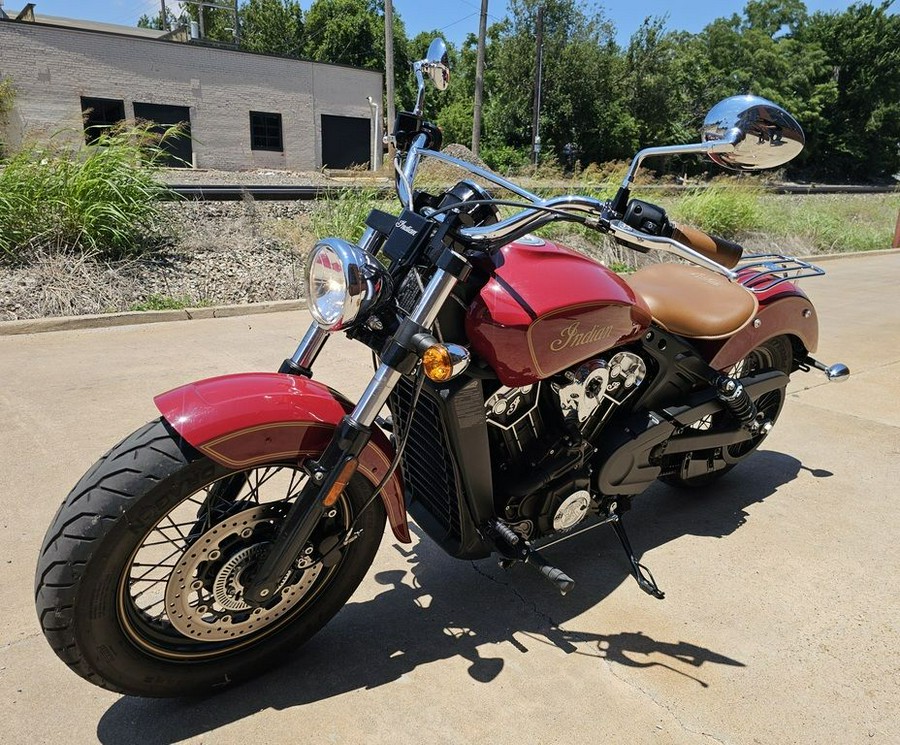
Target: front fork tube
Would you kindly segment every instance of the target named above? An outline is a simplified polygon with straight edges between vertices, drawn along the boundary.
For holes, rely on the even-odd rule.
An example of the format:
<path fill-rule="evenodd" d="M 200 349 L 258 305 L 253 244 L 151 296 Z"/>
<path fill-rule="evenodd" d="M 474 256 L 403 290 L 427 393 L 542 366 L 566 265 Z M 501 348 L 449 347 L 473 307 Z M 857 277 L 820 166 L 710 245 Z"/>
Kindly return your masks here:
<path fill-rule="evenodd" d="M 271 600 L 273 594 L 310 538 L 318 522 L 352 477 L 358 465 L 357 458 L 370 439 L 371 426 L 402 375 L 399 371 L 382 362 L 351 413 L 343 418 L 327 448 L 318 461 L 312 464 L 311 475 L 286 516 L 276 538 L 253 579 L 245 588 L 244 599 L 251 604 L 261 605 Z M 458 281 L 454 275 L 439 268 L 427 285 L 419 302 L 407 321 L 429 329 Z M 298 363 L 304 359 L 305 351 L 298 358 Z"/>
<path fill-rule="evenodd" d="M 278 372 L 312 377 L 312 366 L 329 337 L 330 332 L 322 329 L 313 320 L 292 357 L 284 361 Z M 358 243 L 359 247 L 374 256 L 378 253 L 385 239 L 384 236 L 371 228 L 367 227 Z"/>

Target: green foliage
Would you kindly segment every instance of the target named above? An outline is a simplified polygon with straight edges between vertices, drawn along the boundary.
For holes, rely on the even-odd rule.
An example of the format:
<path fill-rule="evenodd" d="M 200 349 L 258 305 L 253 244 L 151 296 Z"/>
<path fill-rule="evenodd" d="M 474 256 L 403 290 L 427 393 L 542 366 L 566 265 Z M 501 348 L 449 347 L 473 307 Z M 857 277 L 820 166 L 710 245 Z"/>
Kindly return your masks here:
<path fill-rule="evenodd" d="M 816 252 L 838 252 L 874 250 L 888 248 L 891 244 L 897 217 L 900 212 L 900 195 L 871 195 L 850 197 L 842 195 L 789 198 L 781 196 L 766 196 L 761 199 L 760 205 L 764 213 L 763 225 L 766 232 L 789 239 Z"/>
<path fill-rule="evenodd" d="M 190 300 L 190 298 L 184 297 L 178 298 L 154 293 L 147 296 L 145 300 L 131 305 L 127 310 L 134 311 L 151 311 L 178 310 L 191 307 L 196 307 L 197 303 Z"/>
<path fill-rule="evenodd" d="M 16 92 L 11 80 L 5 77 L 0 77 L 0 158 L 3 158 L 5 154 L 5 146 L 3 138 L 3 130 L 4 126 L 7 122 L 8 115 L 12 110 L 14 104 Z"/>
<path fill-rule="evenodd" d="M 889 11 L 892 1 L 877 4 L 854 4 L 842 13 L 815 13 L 798 37 L 806 44 L 821 46 L 828 63 L 827 75 L 837 92 L 827 113 L 810 132 L 809 161 L 818 173 L 843 179 L 865 179 L 889 176 L 900 171 L 900 22 L 900 15 Z"/>
<path fill-rule="evenodd" d="M 632 149 L 636 142 L 634 122 L 623 107 L 623 61 L 614 42 L 614 28 L 599 11 L 589 14 L 574 0 L 512 0 L 509 17 L 503 24 L 492 27 L 493 37 L 487 53 L 488 74 L 484 83 L 489 97 L 485 109 L 485 147 L 505 145 L 518 149 L 531 150 L 533 86 L 535 63 L 537 10 L 543 7 L 543 40 L 541 135 L 543 152 L 554 152 L 560 158 L 566 143 L 573 143 L 588 161 L 610 159 Z"/>
<path fill-rule="evenodd" d="M 138 28 L 142 28 L 158 30 L 163 30 L 167 27 L 163 24 L 162 13 L 161 11 L 152 16 L 145 14 L 140 17 L 137 23 Z M 168 29 L 176 29 L 180 24 L 179 20 L 172 11 L 173 10 L 167 6 L 166 15 L 167 25 Z"/>
<path fill-rule="evenodd" d="M 676 202 L 672 215 L 678 220 L 707 232 L 727 238 L 733 238 L 752 230 L 760 224 L 759 191 L 752 187 L 733 184 L 713 184 L 708 187 L 689 192 Z"/>
<path fill-rule="evenodd" d="M 486 48 L 482 147 L 488 161 L 504 170 L 518 165 L 531 148 L 537 9 L 543 8 L 542 152 L 562 160 L 564 147 L 571 142 L 584 164 L 629 158 L 640 147 L 693 141 L 706 111 L 719 99 L 742 92 L 771 98 L 795 115 L 807 134 L 809 145 L 788 171 L 836 179 L 885 179 L 900 170 L 900 16 L 892 10 L 893 0 L 855 4 L 842 11 L 810 14 L 802 0 L 747 0 L 743 12 L 715 20 L 697 34 L 667 31 L 665 19 L 647 17 L 623 50 L 615 42 L 615 28 L 597 6 L 575 0 L 509 0 L 507 17 L 489 27 Z M 304 14 L 298 0 L 240 0 L 241 44 L 244 49 L 384 70 L 384 0 L 313 0 Z M 475 80 L 476 38 L 471 33 L 460 47 L 448 43 L 453 82 L 448 91 L 429 90 L 426 115 L 444 128 L 445 142 L 470 144 Z M 393 30 L 396 108 L 411 108 L 415 91 L 409 63 L 422 57 L 437 31 L 421 32 L 409 40 L 399 13 L 395 9 Z M 203 10 L 206 38 L 233 44 L 234 16 L 228 10 L 208 8 Z M 695 172 L 707 167 L 697 158 L 650 162 L 651 168 Z M 141 19 L 140 25 L 161 28 L 159 14 Z M 198 7 L 187 5 L 187 13 L 196 20 Z"/>
<path fill-rule="evenodd" d="M 302 57 L 304 38 L 304 24 L 302 11 L 298 0 L 249 0 L 240 8 L 241 40 L 241 48 L 250 51 L 296 57 Z"/>
<path fill-rule="evenodd" d="M 0 120 L 8 114 L 12 109 L 15 99 L 15 89 L 10 79 L 6 77 L 0 77 Z"/>
<path fill-rule="evenodd" d="M 314 0 L 305 16 L 305 39 L 303 53 L 306 58 L 316 61 L 345 64 L 368 69 L 384 71 L 385 49 L 383 4 L 377 0 Z M 395 12 L 393 18 L 395 89 L 398 110 L 412 107 L 414 91 L 412 76 L 403 73 L 410 69 L 411 60 L 405 28 L 399 13 Z"/>
<path fill-rule="evenodd" d="M 493 169 L 501 173 L 508 174 L 514 173 L 526 167 L 530 162 L 528 150 L 521 148 L 517 149 L 503 144 L 496 145 L 486 144 L 480 148 L 480 157 Z"/>
<path fill-rule="evenodd" d="M 0 175 L 0 215 L 0 259 L 13 263 L 28 260 L 32 252 L 44 248 L 59 248 L 92 253 L 103 259 L 117 258 L 138 253 L 149 245 L 160 213 L 160 198 L 167 190 L 154 179 L 154 162 L 160 155 L 159 142 L 148 126 L 103 131 L 95 144 L 80 151 L 60 147 L 33 145 L 25 148 L 8 162 Z M 172 129 L 164 137 L 177 136 L 178 132 Z"/>
<path fill-rule="evenodd" d="M 334 236 L 353 242 L 357 241 L 361 236 L 365 226 L 364 222 L 370 211 L 378 205 L 378 194 L 374 189 L 343 190 L 336 196 L 332 196 L 318 203 L 310 215 L 310 227 L 313 235 L 317 237 Z M 395 205 L 390 205 L 385 208 L 393 211 Z"/>

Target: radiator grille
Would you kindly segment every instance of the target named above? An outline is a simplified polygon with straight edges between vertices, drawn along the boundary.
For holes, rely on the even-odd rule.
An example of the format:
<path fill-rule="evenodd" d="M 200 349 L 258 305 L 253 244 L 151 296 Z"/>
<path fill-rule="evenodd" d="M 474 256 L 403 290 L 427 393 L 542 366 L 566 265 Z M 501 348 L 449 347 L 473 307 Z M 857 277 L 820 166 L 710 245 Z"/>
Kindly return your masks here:
<path fill-rule="evenodd" d="M 406 492 L 411 502 L 418 502 L 453 538 L 460 540 L 461 530 L 459 513 L 460 495 L 460 481 L 452 460 L 447 433 L 440 414 L 441 409 L 430 390 L 425 386 L 420 394 L 401 464 Z M 415 387 L 414 381 L 403 378 L 393 392 L 389 403 L 396 426 L 394 432 L 404 432 L 409 420 L 411 403 Z"/>

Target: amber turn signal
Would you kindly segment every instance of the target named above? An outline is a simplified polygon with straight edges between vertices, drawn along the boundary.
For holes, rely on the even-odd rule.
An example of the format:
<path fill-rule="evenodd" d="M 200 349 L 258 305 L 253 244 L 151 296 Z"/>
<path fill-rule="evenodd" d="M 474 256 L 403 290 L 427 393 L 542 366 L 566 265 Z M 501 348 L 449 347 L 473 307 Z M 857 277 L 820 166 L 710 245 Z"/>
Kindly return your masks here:
<path fill-rule="evenodd" d="M 338 499 L 357 469 L 358 463 L 357 458 L 348 458 L 344 463 L 339 473 L 322 502 L 324 506 L 329 507 L 333 505 Z"/>
<path fill-rule="evenodd" d="M 450 354 L 446 347 L 440 344 L 436 344 L 427 348 L 422 357 L 422 363 L 425 374 L 431 380 L 435 382 L 445 382 L 451 379 L 453 372 L 453 366 Z"/>

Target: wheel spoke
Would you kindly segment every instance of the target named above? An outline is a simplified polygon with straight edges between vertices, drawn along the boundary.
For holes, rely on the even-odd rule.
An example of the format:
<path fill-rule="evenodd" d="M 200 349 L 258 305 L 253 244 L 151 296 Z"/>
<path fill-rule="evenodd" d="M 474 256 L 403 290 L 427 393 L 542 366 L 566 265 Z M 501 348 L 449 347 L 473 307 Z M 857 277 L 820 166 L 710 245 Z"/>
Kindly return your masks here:
<path fill-rule="evenodd" d="M 210 646 L 232 644 L 236 636 L 255 635 L 268 624 L 255 622 L 240 598 L 240 573 L 254 561 L 261 545 L 270 540 L 284 514 L 283 505 L 295 499 L 307 481 L 308 473 L 298 465 L 265 465 L 258 468 L 233 473 L 206 484 L 179 500 L 148 532 L 129 565 L 126 589 L 132 621 L 145 642 L 162 650 L 188 649 L 193 645 Z M 272 616 L 273 620 L 298 603 L 330 573 L 320 568 L 296 577 L 275 604 L 283 610 Z M 176 571 L 182 572 L 176 587 L 171 583 Z M 232 619 L 224 625 L 221 620 L 225 615 Z M 199 549 L 194 553 L 190 547 L 196 544 Z"/>

